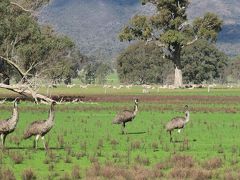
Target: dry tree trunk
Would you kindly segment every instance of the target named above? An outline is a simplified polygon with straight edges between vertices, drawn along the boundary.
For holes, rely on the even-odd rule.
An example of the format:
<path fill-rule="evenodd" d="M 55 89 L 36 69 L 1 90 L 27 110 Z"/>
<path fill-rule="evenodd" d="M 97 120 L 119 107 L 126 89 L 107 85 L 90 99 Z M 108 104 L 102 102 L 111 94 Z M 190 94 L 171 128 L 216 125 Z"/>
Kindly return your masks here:
<path fill-rule="evenodd" d="M 175 71 L 174 84 L 175 88 L 178 88 L 183 86 L 182 75 L 182 70 L 178 69 L 176 65 Z"/>

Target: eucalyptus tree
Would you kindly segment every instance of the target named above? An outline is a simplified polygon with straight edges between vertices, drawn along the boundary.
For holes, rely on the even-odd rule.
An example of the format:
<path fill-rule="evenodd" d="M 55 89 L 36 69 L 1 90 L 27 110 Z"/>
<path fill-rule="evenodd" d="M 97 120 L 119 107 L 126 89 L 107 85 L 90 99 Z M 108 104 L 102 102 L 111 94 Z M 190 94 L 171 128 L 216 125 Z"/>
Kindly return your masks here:
<path fill-rule="evenodd" d="M 21 0 L 15 1 L 5 0 L 1 0 L 0 5 L 0 74 L 3 80 L 0 84 L 0 88 L 8 89 L 25 95 L 32 96 L 36 99 L 39 98 L 44 98 L 47 102 L 52 100 L 36 93 L 36 90 L 32 88 L 33 86 L 31 79 L 40 78 L 50 79 L 53 80 L 62 78 L 68 76 L 72 71 L 72 66 L 77 64 L 73 62 L 75 57 L 72 56 L 73 51 L 76 51 L 75 45 L 69 38 L 62 36 L 56 34 L 51 27 L 43 27 L 38 24 L 36 15 L 37 9 L 49 1 L 47 0 L 40 0 L 36 1 L 32 0 Z M 14 77 L 17 82 L 17 85 L 9 86 L 9 79 Z"/>
<path fill-rule="evenodd" d="M 164 53 L 164 57 L 169 60 L 173 62 L 175 66 L 175 78 L 174 83 L 176 87 L 182 86 L 182 72 L 183 66 L 181 58 L 181 53 L 183 48 L 188 45 L 192 44 L 199 39 L 206 39 L 209 43 L 216 42 L 218 33 L 221 29 L 222 23 L 218 16 L 212 13 L 207 13 L 202 17 L 196 18 L 191 24 L 188 19 L 186 11 L 190 3 L 189 0 L 143 0 L 142 3 L 144 5 L 148 3 L 152 4 L 155 8 L 155 12 L 151 16 L 143 15 L 136 15 L 130 19 L 129 23 L 122 29 L 119 35 L 119 40 L 124 41 L 143 40 L 147 42 L 154 41 Z"/>

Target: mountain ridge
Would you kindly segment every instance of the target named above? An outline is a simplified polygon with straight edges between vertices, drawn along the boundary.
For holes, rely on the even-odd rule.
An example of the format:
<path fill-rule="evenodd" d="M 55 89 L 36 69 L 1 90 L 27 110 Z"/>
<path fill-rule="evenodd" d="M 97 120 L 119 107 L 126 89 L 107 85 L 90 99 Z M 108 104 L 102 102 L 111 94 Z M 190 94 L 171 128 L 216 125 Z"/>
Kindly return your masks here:
<path fill-rule="evenodd" d="M 69 1 L 61 0 L 53 0 L 49 5 L 42 9 L 39 18 L 39 22 L 43 24 L 52 24 L 56 31 L 72 38 L 79 47 L 82 53 L 91 56 L 95 56 L 103 60 L 111 60 L 115 58 L 117 54 L 127 47 L 128 43 L 124 43 L 119 41 L 117 36 L 122 27 L 126 24 L 131 17 L 136 13 L 149 12 L 152 10 L 152 6 L 141 6 L 138 0 L 67 0 Z M 187 12 L 190 19 L 201 16 L 206 12 L 211 11 L 216 13 L 225 20 L 222 32 L 219 34 L 218 47 L 227 54 L 233 56 L 237 54 L 237 49 L 240 48 L 240 20 L 237 8 L 240 4 L 237 0 L 196 0 L 191 3 Z"/>

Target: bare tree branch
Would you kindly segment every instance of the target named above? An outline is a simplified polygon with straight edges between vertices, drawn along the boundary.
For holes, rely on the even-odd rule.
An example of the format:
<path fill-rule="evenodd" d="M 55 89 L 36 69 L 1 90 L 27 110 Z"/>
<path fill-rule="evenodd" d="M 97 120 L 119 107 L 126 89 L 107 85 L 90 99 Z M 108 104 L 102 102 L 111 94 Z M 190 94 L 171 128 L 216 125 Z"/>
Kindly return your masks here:
<path fill-rule="evenodd" d="M 186 46 L 187 45 L 190 45 L 197 41 L 198 40 L 198 36 L 195 36 L 195 39 L 191 40 L 193 41 L 187 42 Z"/>
<path fill-rule="evenodd" d="M 42 101 L 48 102 L 52 102 L 54 101 L 50 98 L 44 95 L 40 94 L 35 91 L 30 87 L 27 85 L 20 84 L 12 85 L 8 85 L 0 83 L 0 88 L 6 89 L 11 91 L 25 96 L 28 97 L 34 98 L 37 104 L 38 100 L 36 99 L 44 100 Z"/>
<path fill-rule="evenodd" d="M 10 4 L 11 4 L 18 7 L 24 11 L 27 12 L 33 13 L 33 11 L 31 10 L 26 9 L 20 5 L 14 2 L 10 2 Z"/>
<path fill-rule="evenodd" d="M 23 77 L 27 75 L 25 72 L 23 72 L 21 68 L 15 63 L 9 59 L 2 56 L 0 56 L 0 59 L 4 61 L 8 64 L 12 66 L 17 70 L 21 77 Z"/>

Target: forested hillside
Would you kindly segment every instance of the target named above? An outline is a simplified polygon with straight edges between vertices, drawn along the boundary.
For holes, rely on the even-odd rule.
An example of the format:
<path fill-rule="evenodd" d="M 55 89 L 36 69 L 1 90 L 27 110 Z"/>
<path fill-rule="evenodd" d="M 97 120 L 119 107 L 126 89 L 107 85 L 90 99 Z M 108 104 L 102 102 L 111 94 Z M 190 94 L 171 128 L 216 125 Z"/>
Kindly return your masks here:
<path fill-rule="evenodd" d="M 106 59 L 110 60 L 116 56 L 119 52 L 127 46 L 127 43 L 123 43 L 119 42 L 117 35 L 121 28 L 134 14 L 142 12 L 148 12 L 152 10 L 152 7 L 141 6 L 138 0 L 60 0 L 53 0 L 50 5 L 43 9 L 39 18 L 40 22 L 45 23 L 53 24 L 56 30 L 69 36 L 77 43 L 83 53 L 97 57 L 100 59 Z M 240 1 L 236 0 L 194 0 L 190 6 L 188 13 L 191 19 L 195 17 L 203 15 L 207 11 L 215 12 L 224 19 L 224 27 L 219 37 L 218 46 L 229 55 L 236 55 L 240 46 L 240 20 L 238 10 L 239 5 L 240 7 Z"/>

